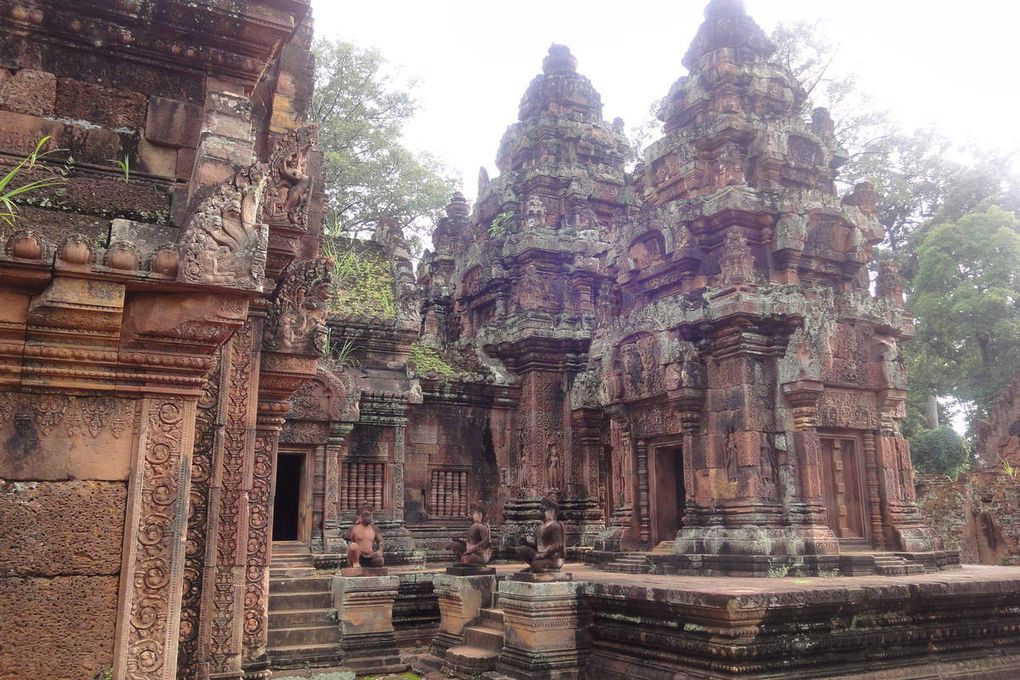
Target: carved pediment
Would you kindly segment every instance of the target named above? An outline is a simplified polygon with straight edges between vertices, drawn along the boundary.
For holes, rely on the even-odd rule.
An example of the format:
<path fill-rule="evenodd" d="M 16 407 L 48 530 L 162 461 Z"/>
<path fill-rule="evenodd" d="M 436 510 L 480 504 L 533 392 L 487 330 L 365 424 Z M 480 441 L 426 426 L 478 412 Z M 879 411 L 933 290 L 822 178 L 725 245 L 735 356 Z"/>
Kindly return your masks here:
<path fill-rule="evenodd" d="M 330 261 L 322 258 L 293 263 L 288 269 L 275 295 L 267 320 L 264 341 L 267 348 L 281 352 L 304 354 L 320 354 L 325 350 L 326 334 L 325 320 L 327 313 L 327 303 L 332 282 Z"/>
<path fill-rule="evenodd" d="M 268 236 L 268 226 L 258 221 L 259 209 L 265 183 L 265 170 L 260 164 L 241 169 L 233 178 L 216 187 L 215 191 L 202 201 L 187 222 L 181 241 L 182 262 L 177 279 L 187 283 L 213 285 L 261 291 L 265 272 Z"/>

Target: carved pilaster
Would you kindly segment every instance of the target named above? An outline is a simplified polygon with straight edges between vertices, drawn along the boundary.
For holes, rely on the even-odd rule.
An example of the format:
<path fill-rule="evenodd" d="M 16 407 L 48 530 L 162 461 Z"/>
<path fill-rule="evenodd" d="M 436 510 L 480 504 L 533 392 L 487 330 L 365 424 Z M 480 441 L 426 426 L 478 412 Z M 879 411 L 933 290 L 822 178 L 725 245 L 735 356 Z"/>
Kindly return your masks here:
<path fill-rule="evenodd" d="M 646 546 L 650 544 L 651 538 L 650 509 L 650 498 L 647 442 L 643 440 L 638 440 L 635 445 L 638 480 L 638 496 L 640 536 L 642 545 Z"/>
<path fill-rule="evenodd" d="M 254 444 L 254 423 L 258 380 L 257 343 L 259 331 L 257 322 L 248 321 L 223 350 L 219 410 L 222 428 L 214 449 L 209 497 L 209 514 L 202 602 L 199 652 L 211 678 L 240 678 L 245 579 L 245 562 L 249 509 L 246 490 L 250 482 L 250 459 Z"/>
<path fill-rule="evenodd" d="M 132 680 L 171 680 L 176 677 L 176 662 L 185 551 L 185 543 L 179 539 L 184 534 L 188 505 L 188 467 L 194 434 L 195 401 L 179 397 L 146 397 L 142 402 L 129 494 L 127 526 L 132 529 L 126 542 L 123 560 L 114 667 L 116 677 Z"/>
<path fill-rule="evenodd" d="M 330 432 L 325 451 L 325 490 L 323 524 L 323 540 L 325 553 L 340 554 L 346 549 L 346 543 L 343 539 L 340 524 L 340 478 L 341 461 L 346 455 L 346 446 L 347 438 L 353 428 L 351 423 L 330 423 Z"/>

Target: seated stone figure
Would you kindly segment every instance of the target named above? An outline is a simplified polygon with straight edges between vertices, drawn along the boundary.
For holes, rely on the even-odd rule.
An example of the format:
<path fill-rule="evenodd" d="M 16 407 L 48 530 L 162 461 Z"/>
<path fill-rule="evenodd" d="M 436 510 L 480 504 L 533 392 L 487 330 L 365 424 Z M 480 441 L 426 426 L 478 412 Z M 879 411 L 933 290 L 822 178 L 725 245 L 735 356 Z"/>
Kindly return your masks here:
<path fill-rule="evenodd" d="M 536 531 L 534 543 L 524 538 L 517 551 L 518 558 L 528 563 L 529 567 L 521 570 L 522 572 L 541 573 L 552 571 L 559 571 L 565 561 L 565 530 L 562 523 L 558 519 L 559 508 L 554 499 L 546 497 L 542 502 L 542 506 L 544 514 L 544 522 Z"/>
<path fill-rule="evenodd" d="M 373 522 L 373 510 L 370 506 L 364 505 L 359 509 L 356 521 L 348 531 L 345 537 L 349 544 L 348 553 L 348 566 L 378 568 L 383 566 L 383 537 Z"/>
<path fill-rule="evenodd" d="M 475 502 L 470 505 L 469 513 L 472 523 L 467 532 L 465 538 L 452 538 L 447 548 L 457 556 L 457 564 L 465 566 L 484 566 L 489 562 L 492 556 L 490 528 L 484 522 L 484 509 L 480 502 Z"/>

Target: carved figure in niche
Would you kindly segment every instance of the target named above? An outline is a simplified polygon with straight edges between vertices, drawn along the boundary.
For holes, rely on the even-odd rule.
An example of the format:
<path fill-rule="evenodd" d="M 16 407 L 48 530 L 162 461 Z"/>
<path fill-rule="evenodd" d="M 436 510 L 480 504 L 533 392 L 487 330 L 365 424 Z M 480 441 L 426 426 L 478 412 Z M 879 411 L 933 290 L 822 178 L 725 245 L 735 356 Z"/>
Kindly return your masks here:
<path fill-rule="evenodd" d="M 307 150 L 301 150 L 290 155 L 280 164 L 279 171 L 282 182 L 277 187 L 277 198 L 281 203 L 281 212 L 287 215 L 292 222 L 299 221 L 295 214 L 302 212 L 307 201 L 311 184 L 311 179 L 304 171 L 306 166 Z"/>
<path fill-rule="evenodd" d="M 739 451 L 737 437 L 734 431 L 730 430 L 726 434 L 724 446 L 724 461 L 727 472 L 728 480 L 732 482 L 738 480 L 738 469 Z"/>
<path fill-rule="evenodd" d="M 562 490 L 562 485 L 561 462 L 558 444 L 552 442 L 548 447 L 546 463 L 547 467 L 547 483 L 550 490 Z"/>
<path fill-rule="evenodd" d="M 466 566 L 481 566 L 487 564 L 492 556 L 490 527 L 484 523 L 485 513 L 484 508 L 480 502 L 476 501 L 469 506 L 469 515 L 472 522 L 464 538 L 453 538 L 446 548 L 455 554 L 457 563 Z"/>
<path fill-rule="evenodd" d="M 732 285 L 752 282 L 754 275 L 754 260 L 745 237 L 738 231 L 729 231 L 726 236 L 720 259 L 720 265 L 721 275 L 724 285 Z"/>
<path fill-rule="evenodd" d="M 681 354 L 682 366 L 680 378 L 680 386 L 684 388 L 690 388 L 701 389 L 705 388 L 707 384 L 706 371 L 705 367 L 697 351 L 693 345 L 686 344 L 681 347 Z"/>
<path fill-rule="evenodd" d="M 723 146 L 719 154 L 717 164 L 717 188 L 741 184 L 746 182 L 743 156 L 739 147 L 733 143 L 728 143 Z"/>
<path fill-rule="evenodd" d="M 563 524 L 558 520 L 559 506 L 551 497 L 547 497 L 542 500 L 542 508 L 544 516 L 544 523 L 536 530 L 534 542 L 523 539 L 517 551 L 518 558 L 530 565 L 520 572 L 541 573 L 560 570 L 565 560 L 565 530 Z"/>
<path fill-rule="evenodd" d="M 891 337 L 876 338 L 878 345 L 879 356 L 882 362 L 882 375 L 885 386 L 894 389 L 905 389 L 907 382 L 906 373 L 901 361 L 896 339 Z"/>
<path fill-rule="evenodd" d="M 546 208 L 541 198 L 537 196 L 531 196 L 528 201 L 526 210 L 527 212 L 526 225 L 528 229 L 534 229 L 546 226 Z"/>
<path fill-rule="evenodd" d="M 767 500 L 777 501 L 779 497 L 778 493 L 780 476 L 779 463 L 777 452 L 771 441 L 771 436 L 766 433 L 761 433 L 759 464 L 760 468 L 760 476 L 762 484 L 762 496 Z"/>
<path fill-rule="evenodd" d="M 374 524 L 373 519 L 373 507 L 364 504 L 359 510 L 356 521 L 348 531 L 345 537 L 349 543 L 348 554 L 348 567 L 357 567 L 380 568 L 384 565 L 383 552 L 384 544 L 382 535 Z"/>
<path fill-rule="evenodd" d="M 776 250 L 783 250 L 802 251 L 806 245 L 808 220 L 806 216 L 796 213 L 783 213 L 776 226 Z"/>

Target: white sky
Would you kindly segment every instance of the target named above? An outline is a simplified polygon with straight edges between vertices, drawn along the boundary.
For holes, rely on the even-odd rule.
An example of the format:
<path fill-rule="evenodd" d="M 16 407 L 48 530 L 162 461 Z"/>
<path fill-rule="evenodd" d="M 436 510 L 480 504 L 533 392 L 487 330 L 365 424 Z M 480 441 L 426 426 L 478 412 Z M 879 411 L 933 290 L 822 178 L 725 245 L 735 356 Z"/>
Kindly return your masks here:
<path fill-rule="evenodd" d="M 519 100 L 531 79 L 541 71 L 541 62 L 551 42 L 567 44 L 579 61 L 579 71 L 590 78 L 603 99 L 605 119 L 621 116 L 630 126 L 646 119 L 651 101 L 663 96 L 685 70 L 680 62 L 700 23 L 707 0 L 647 1 L 512 0 L 495 2 L 453 0 L 340 2 L 336 0 L 312 0 L 318 34 L 379 48 L 405 75 L 416 80 L 419 110 L 404 139 L 410 148 L 429 151 L 462 176 L 468 200 L 474 198 L 478 168 L 484 164 L 495 177 L 494 158 L 505 127 L 516 120 Z M 906 128 L 933 125 L 954 140 L 992 148 L 1020 148 L 1020 55 L 1016 28 L 1020 25 L 1020 4 L 1007 0 L 854 0 L 745 0 L 748 11 L 768 33 L 778 21 L 822 19 L 825 31 L 840 47 L 838 69 L 858 72 L 861 85 Z"/>

